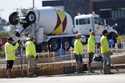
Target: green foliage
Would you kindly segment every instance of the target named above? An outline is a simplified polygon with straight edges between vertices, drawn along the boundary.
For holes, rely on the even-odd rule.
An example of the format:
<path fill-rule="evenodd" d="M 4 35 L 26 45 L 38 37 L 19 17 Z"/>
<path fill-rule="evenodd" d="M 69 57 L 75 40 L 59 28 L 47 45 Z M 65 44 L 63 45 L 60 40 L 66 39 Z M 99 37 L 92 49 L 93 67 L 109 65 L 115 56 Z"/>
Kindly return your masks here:
<path fill-rule="evenodd" d="M 9 32 L 0 32 L 0 37 L 8 37 L 9 36 Z"/>
<path fill-rule="evenodd" d="M 4 57 L 4 49 L 0 48 L 0 57 Z"/>
<path fill-rule="evenodd" d="M 125 35 L 121 35 L 122 41 L 125 41 Z"/>

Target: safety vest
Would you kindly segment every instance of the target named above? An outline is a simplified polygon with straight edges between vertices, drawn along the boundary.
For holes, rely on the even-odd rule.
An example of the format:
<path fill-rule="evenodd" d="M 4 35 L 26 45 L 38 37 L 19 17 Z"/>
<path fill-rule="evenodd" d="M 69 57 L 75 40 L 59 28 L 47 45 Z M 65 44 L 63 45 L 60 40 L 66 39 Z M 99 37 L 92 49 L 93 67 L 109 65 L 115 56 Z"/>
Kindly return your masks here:
<path fill-rule="evenodd" d="M 106 36 L 102 36 L 100 41 L 101 47 L 101 53 L 106 53 L 110 51 L 109 47 L 109 43 L 107 37 Z"/>
<path fill-rule="evenodd" d="M 16 45 L 13 45 L 8 42 L 6 42 L 4 47 L 6 60 L 16 60 L 16 58 L 15 54 L 16 50 L 19 46 L 19 44 L 17 42 Z"/>
<path fill-rule="evenodd" d="M 117 39 L 117 43 L 121 43 L 122 38 L 120 37 L 122 36 L 118 36 Z"/>
<path fill-rule="evenodd" d="M 91 52 L 95 53 L 95 45 L 96 41 L 95 43 L 95 37 L 92 35 L 90 35 L 90 37 L 88 39 L 87 49 L 88 53 L 92 53 Z"/>
<path fill-rule="evenodd" d="M 80 39 L 76 39 L 74 42 L 74 53 L 78 55 L 82 55 L 83 54 L 83 50 L 84 48 L 81 40 Z"/>
<path fill-rule="evenodd" d="M 27 41 L 25 45 L 25 49 L 26 57 L 35 57 L 36 55 L 36 49 L 35 44 L 31 41 Z"/>

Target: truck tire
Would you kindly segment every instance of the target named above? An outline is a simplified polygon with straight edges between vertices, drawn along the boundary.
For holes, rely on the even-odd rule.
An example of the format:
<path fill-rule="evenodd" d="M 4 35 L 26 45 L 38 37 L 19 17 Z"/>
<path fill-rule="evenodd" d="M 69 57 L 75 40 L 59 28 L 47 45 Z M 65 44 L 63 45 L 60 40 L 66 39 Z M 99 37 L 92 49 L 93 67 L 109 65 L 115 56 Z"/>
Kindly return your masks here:
<path fill-rule="evenodd" d="M 26 19 L 27 23 L 33 24 L 33 22 L 34 24 L 36 20 L 36 16 L 34 12 L 32 11 L 31 11 L 27 14 Z"/>
<path fill-rule="evenodd" d="M 60 48 L 60 40 L 58 39 L 51 39 L 49 42 L 49 47 L 50 51 L 58 51 Z"/>
<path fill-rule="evenodd" d="M 10 14 L 9 19 L 9 23 L 13 25 L 17 25 L 19 23 L 18 16 L 18 12 L 12 12 L 14 13 Z"/>

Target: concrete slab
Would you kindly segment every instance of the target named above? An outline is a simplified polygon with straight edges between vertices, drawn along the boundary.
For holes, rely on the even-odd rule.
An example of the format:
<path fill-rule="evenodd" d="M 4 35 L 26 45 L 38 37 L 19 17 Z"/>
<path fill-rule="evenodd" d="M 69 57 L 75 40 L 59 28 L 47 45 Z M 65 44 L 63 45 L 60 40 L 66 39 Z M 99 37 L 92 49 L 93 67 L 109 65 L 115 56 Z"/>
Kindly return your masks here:
<path fill-rule="evenodd" d="M 4 79 L 0 79 L 0 83 L 125 83 L 125 74 L 115 74 L 113 75 L 91 75 L 85 76 L 87 75 L 75 76 L 65 76 L 51 77 L 44 77 L 30 78 L 18 78 Z"/>

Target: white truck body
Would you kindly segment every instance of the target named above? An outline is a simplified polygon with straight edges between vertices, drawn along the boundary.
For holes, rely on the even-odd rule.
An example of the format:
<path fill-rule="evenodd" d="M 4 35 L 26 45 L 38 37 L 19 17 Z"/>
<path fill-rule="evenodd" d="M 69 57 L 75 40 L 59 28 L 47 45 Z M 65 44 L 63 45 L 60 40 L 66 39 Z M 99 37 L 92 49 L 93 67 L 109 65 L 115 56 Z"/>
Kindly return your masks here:
<path fill-rule="evenodd" d="M 44 28 L 44 34 L 48 35 L 49 34 L 57 35 L 64 34 L 68 34 L 66 33 L 71 34 L 72 32 L 72 30 L 73 24 L 71 16 L 69 14 L 62 10 L 57 10 L 54 8 L 50 7 L 47 7 L 43 8 L 39 10 L 32 10 L 35 12 L 36 16 L 36 20 L 37 18 L 36 23 L 36 24 Z"/>

